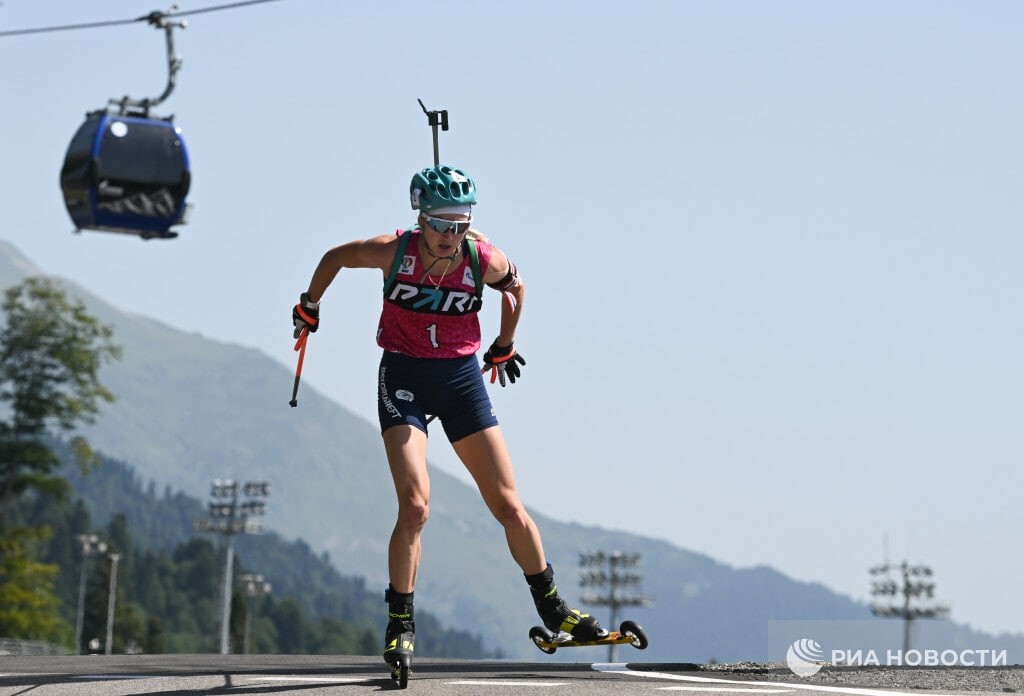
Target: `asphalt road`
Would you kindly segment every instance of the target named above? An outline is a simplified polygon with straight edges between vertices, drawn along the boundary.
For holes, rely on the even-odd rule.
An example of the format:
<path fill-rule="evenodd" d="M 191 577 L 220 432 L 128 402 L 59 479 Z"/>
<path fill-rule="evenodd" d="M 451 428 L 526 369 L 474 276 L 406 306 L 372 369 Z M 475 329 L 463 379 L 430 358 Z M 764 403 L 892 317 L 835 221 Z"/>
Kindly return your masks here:
<path fill-rule="evenodd" d="M 862 696 L 970 694 L 974 696 L 1024 692 L 1024 666 L 993 668 L 825 668 L 812 677 L 799 678 L 782 665 L 712 665 L 629 663 L 612 664 L 481 661 L 422 659 L 416 661 L 408 692 L 422 695 L 575 696 L 657 696 L 671 691 L 704 696 L 774 694 L 801 696 Z M 164 696 L 186 696 L 255 694 L 285 694 L 355 696 L 396 689 L 381 658 L 352 656 L 200 655 L 118 656 L 0 657 L 0 696 L 70 696 L 154 694 Z"/>

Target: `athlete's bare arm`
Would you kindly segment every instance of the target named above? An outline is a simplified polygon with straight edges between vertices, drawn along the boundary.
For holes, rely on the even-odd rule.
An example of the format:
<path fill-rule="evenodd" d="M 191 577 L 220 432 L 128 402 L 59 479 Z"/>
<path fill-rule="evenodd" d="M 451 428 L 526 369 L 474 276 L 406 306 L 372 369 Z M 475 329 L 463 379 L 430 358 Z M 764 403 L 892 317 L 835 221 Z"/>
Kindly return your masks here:
<path fill-rule="evenodd" d="M 514 267 L 502 251 L 495 247 L 490 259 L 487 269 L 483 276 L 484 282 L 490 285 L 506 283 L 512 283 L 503 291 L 500 327 L 497 342 L 500 346 L 508 346 L 514 342 L 515 332 L 522 311 L 525 292 L 523 283 Z M 509 302 L 505 295 L 510 294 L 513 302 Z M 510 270 L 513 276 L 510 280 Z"/>
<path fill-rule="evenodd" d="M 332 248 L 323 255 L 314 272 L 308 288 L 308 295 L 311 302 L 319 302 L 328 287 L 342 268 L 378 268 L 384 273 L 388 273 L 398 247 L 398 237 L 391 233 L 363 240 L 356 240 Z"/>

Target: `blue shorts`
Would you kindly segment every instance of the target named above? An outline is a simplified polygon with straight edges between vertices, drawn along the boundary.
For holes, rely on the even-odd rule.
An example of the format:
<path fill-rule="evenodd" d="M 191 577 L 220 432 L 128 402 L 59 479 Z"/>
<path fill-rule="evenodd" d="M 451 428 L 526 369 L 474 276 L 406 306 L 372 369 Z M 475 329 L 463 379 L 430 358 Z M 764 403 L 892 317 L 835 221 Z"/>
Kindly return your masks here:
<path fill-rule="evenodd" d="M 385 351 L 381 359 L 378 376 L 378 411 L 381 433 L 394 425 L 409 424 L 427 433 L 427 416 L 436 415 L 451 443 L 498 424 L 475 354 L 460 358 L 443 359 L 411 357 L 403 354 Z"/>

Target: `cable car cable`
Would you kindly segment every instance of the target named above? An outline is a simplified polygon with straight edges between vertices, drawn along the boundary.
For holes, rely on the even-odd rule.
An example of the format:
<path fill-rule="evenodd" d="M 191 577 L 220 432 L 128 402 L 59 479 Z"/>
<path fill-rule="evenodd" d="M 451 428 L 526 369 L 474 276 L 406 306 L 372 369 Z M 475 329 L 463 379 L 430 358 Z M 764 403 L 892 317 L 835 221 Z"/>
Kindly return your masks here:
<path fill-rule="evenodd" d="M 98 28 L 133 23 L 139 20 L 134 19 L 130 20 L 118 20 L 69 25 L 45 27 L 4 31 L 0 31 L 0 37 L 14 36 L 21 35 L 53 32 L 71 30 Z"/>
<path fill-rule="evenodd" d="M 176 17 L 238 8 L 245 6 L 281 1 L 279 0 L 242 0 L 242 1 L 181 12 L 165 12 L 156 11 L 140 17 L 130 19 L 95 22 L 0 31 L 0 38 L 12 36 L 98 28 L 131 24 L 136 22 L 149 21 L 158 16 L 167 17 Z"/>
<path fill-rule="evenodd" d="M 182 12 L 175 12 L 169 16 L 182 16 L 205 13 L 228 9 L 232 9 L 244 6 L 274 2 L 280 0 L 240 0 L 240 1 L 232 3 Z"/>

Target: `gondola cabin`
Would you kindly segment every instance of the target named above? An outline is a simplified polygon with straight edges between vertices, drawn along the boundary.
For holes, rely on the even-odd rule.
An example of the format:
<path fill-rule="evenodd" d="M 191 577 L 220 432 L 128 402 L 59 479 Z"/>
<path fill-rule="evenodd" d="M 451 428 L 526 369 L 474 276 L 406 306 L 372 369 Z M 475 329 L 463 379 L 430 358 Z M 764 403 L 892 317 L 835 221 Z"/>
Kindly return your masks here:
<path fill-rule="evenodd" d="M 69 214 L 77 228 L 133 234 L 144 238 L 175 238 L 178 233 L 170 229 L 173 225 L 184 224 L 188 209 L 186 198 L 190 185 L 189 159 L 181 132 L 170 119 L 156 119 L 101 111 L 90 114 L 74 136 L 67 150 L 60 177 L 64 201 Z"/>

